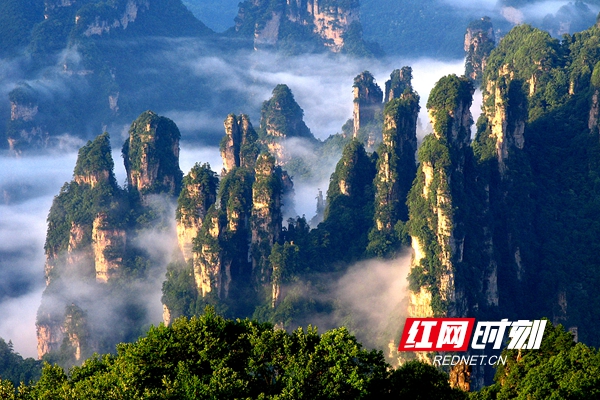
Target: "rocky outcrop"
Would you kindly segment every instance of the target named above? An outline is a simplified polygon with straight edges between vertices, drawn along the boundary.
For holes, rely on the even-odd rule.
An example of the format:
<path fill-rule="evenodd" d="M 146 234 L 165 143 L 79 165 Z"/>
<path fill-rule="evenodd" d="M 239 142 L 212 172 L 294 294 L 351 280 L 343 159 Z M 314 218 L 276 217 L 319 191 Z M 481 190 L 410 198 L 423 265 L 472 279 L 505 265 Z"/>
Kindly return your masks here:
<path fill-rule="evenodd" d="M 120 94 L 121 93 L 117 92 L 116 93 L 109 95 L 108 99 L 109 105 L 110 110 L 115 113 L 118 113 L 119 109 L 118 101 L 119 99 Z"/>
<path fill-rule="evenodd" d="M 232 285 L 246 285 L 250 278 L 251 266 L 249 249 L 250 235 L 250 220 L 252 205 L 252 186 L 254 178 L 254 172 L 246 168 L 236 167 L 223 176 L 220 186 L 219 197 L 217 203 L 220 207 L 212 206 L 204 219 L 199 233 L 194 241 L 193 256 L 194 277 L 198 291 L 202 297 L 209 297 L 213 299 L 225 299 L 230 297 Z"/>
<path fill-rule="evenodd" d="M 282 173 L 281 168 L 276 166 L 275 158 L 267 154 L 261 154 L 257 161 L 255 169 L 255 179 L 252 190 L 252 196 L 253 204 L 251 220 L 251 240 L 252 266 L 255 279 L 259 284 L 267 284 L 271 282 L 272 271 L 269 270 L 270 265 L 268 260 L 273 244 L 279 241 L 282 228 L 281 202 L 283 191 Z"/>
<path fill-rule="evenodd" d="M 60 323 L 37 322 L 36 325 L 37 349 L 38 359 L 40 359 L 46 354 L 59 349 L 64 337 L 63 331 Z M 39 320 L 39 313 L 38 315 L 38 322 Z"/>
<path fill-rule="evenodd" d="M 600 91 L 597 88 L 592 95 L 592 100 L 588 120 L 588 129 L 593 133 L 598 133 L 598 119 L 600 111 L 600 107 L 599 96 Z"/>
<path fill-rule="evenodd" d="M 265 48 L 275 47 L 278 41 L 279 37 L 279 31 L 281 22 L 282 14 L 281 12 L 272 12 L 271 16 L 266 22 L 262 28 L 257 27 L 254 33 L 254 49 L 257 50 Z"/>
<path fill-rule="evenodd" d="M 34 90 L 26 83 L 12 90 L 9 94 L 10 108 L 10 119 L 7 125 L 7 142 L 12 153 L 20 154 L 22 150 L 31 147 L 43 148 L 47 146 L 50 138 L 48 131 L 39 121 L 39 110 L 38 97 Z"/>
<path fill-rule="evenodd" d="M 116 187 L 116 180 L 113 173 L 114 163 L 112 159 L 109 134 L 105 132 L 97 137 L 94 141 L 90 141 L 79 150 L 77 162 L 74 171 L 74 180 L 77 184 L 82 185 L 89 186 L 89 189 L 93 189 L 100 185 L 108 185 L 112 187 Z"/>
<path fill-rule="evenodd" d="M 195 242 L 193 257 L 193 270 L 196 287 L 200 296 L 205 297 L 212 295 L 220 300 L 228 297 L 231 280 L 231 264 L 224 264 L 223 254 L 223 250 L 221 246 L 222 236 L 226 229 L 225 222 L 221 213 L 213 206 L 205 218 L 200 232 Z"/>
<path fill-rule="evenodd" d="M 38 333 L 38 352 L 40 357 L 49 352 L 61 351 L 64 357 L 72 357 L 76 361 L 89 356 L 88 323 L 83 321 L 85 312 L 73 304 L 86 295 L 73 290 L 69 285 L 84 285 L 109 282 L 111 278 L 118 276 L 121 269 L 126 248 L 126 234 L 124 226 L 124 214 L 128 203 L 114 176 L 109 134 L 104 133 L 80 148 L 72 181 L 65 184 L 54 200 L 48 218 L 48 231 L 45 244 L 46 258 L 45 272 L 47 288 L 43 295 L 36 324 Z"/>
<path fill-rule="evenodd" d="M 94 263 L 97 282 L 106 283 L 112 278 L 118 276 L 119 269 L 121 268 L 126 244 L 126 232 L 122 229 L 117 229 L 112 226 L 106 213 L 99 213 L 93 222 L 92 237 L 92 247 L 94 255 Z"/>
<path fill-rule="evenodd" d="M 294 148 L 298 143 L 289 139 L 301 139 L 309 141 L 306 145 L 317 142 L 312 133 L 303 120 L 304 111 L 296 101 L 292 92 L 288 86 L 284 84 L 279 84 L 274 88 L 271 98 L 263 103 L 261 110 L 261 115 L 259 135 L 261 145 L 268 150 L 270 154 L 274 156 L 278 165 L 285 165 L 292 160 Z"/>
<path fill-rule="evenodd" d="M 151 111 L 145 111 L 133 122 L 129 131 L 129 137 L 123 147 L 123 156 L 127 173 L 128 185 L 130 189 L 135 189 L 143 196 L 151 194 L 166 193 L 174 196 L 180 192 L 182 173 L 179 167 L 179 148 L 180 132 L 174 122 L 168 118 L 159 116 Z"/>
<path fill-rule="evenodd" d="M 464 49 L 466 53 L 465 70 L 465 75 L 471 79 L 477 84 L 481 83 L 483 77 L 483 73 L 489 56 L 495 45 L 495 38 L 493 26 L 489 17 L 484 17 L 470 23 L 466 30 L 464 44 Z"/>
<path fill-rule="evenodd" d="M 415 156 L 417 148 L 416 132 L 419 109 L 419 96 L 412 90 L 411 81 L 411 67 L 404 67 L 401 71 L 397 70 L 392 73 L 390 81 L 386 82 L 386 96 L 389 102 L 385 105 L 384 115 L 383 142 L 379 150 L 379 156 L 377 166 L 377 175 L 375 179 L 376 196 L 375 207 L 375 223 L 377 230 L 391 234 L 396 223 L 400 220 L 408 221 L 408 211 L 406 207 L 406 198 L 416 174 L 416 165 Z"/>
<path fill-rule="evenodd" d="M 344 36 L 352 23 L 359 22 L 359 6 L 358 1 L 350 2 L 350 6 L 342 6 L 340 1 L 330 0 L 307 0 L 307 6 L 308 14 L 313 16 L 314 30 L 324 41 L 326 46 L 333 52 L 340 52 L 344 46 Z"/>
<path fill-rule="evenodd" d="M 505 65 L 499 72 L 499 76 L 494 80 L 488 80 L 483 95 L 484 112 L 489 124 L 490 129 L 489 136 L 495 141 L 495 150 L 499 168 L 501 175 L 505 175 L 507 168 L 507 161 L 512 152 L 522 150 L 525 142 L 524 131 L 528 115 L 527 108 L 527 97 L 523 92 L 521 81 L 514 79 L 509 66 Z"/>
<path fill-rule="evenodd" d="M 80 361 L 84 355 L 87 357 L 90 349 L 88 347 L 89 343 L 88 342 L 89 329 L 87 321 L 87 315 L 81 308 L 74 304 L 72 304 L 66 307 L 63 328 L 63 333 L 65 338 L 72 349 L 75 361 Z"/>
<path fill-rule="evenodd" d="M 413 90 L 411 82 L 412 82 L 412 67 L 406 66 L 399 70 L 397 69 L 390 74 L 390 78 L 385 84 L 385 94 L 384 103 L 388 104 L 387 103 L 392 100 L 400 98 L 406 91 L 412 92 Z"/>
<path fill-rule="evenodd" d="M 295 31 L 298 36 L 292 39 L 317 43 L 333 52 L 342 52 L 346 43 L 346 35 L 353 24 L 359 24 L 359 1 L 344 2 L 336 0 L 280 0 L 275 2 L 264 0 L 253 0 L 241 3 L 236 20 L 235 30 L 243 34 L 252 33 L 254 49 L 277 48 L 280 43 L 291 38 L 281 36 L 281 32 Z"/>
<path fill-rule="evenodd" d="M 127 29 L 129 24 L 136 21 L 139 13 L 149 9 L 150 5 L 148 0 L 127 0 L 127 3 L 115 4 L 112 9 L 106 8 L 101 10 L 103 13 L 93 13 L 88 9 L 84 8 L 76 15 L 75 20 L 77 25 L 82 25 L 81 29 L 84 36 L 102 35 L 110 33 L 113 29 Z"/>
<path fill-rule="evenodd" d="M 461 390 L 465 392 L 469 392 L 471 387 L 471 366 L 464 362 L 460 362 L 452 367 L 450 371 L 449 378 L 450 386 Z"/>
<path fill-rule="evenodd" d="M 238 116 L 231 114 L 224 120 L 225 135 L 222 140 L 220 146 L 221 156 L 223 160 L 224 170 L 225 174 L 237 167 L 240 167 L 253 169 L 257 156 L 258 158 L 259 149 L 257 141 L 258 137 L 252 125 L 248 116 L 244 114 Z"/>
<path fill-rule="evenodd" d="M 67 261 L 68 265 L 78 265 L 82 267 L 89 265 L 93 257 L 92 251 L 89 247 L 90 241 L 90 225 L 73 221 L 72 220 L 69 235 L 69 239 L 67 253 Z"/>
<path fill-rule="evenodd" d="M 29 121 L 33 120 L 38 113 L 38 105 L 34 104 L 26 104 L 28 105 L 19 104 L 15 102 L 11 102 L 11 121 L 21 120 L 24 121 Z"/>
<path fill-rule="evenodd" d="M 196 237 L 202 226 L 202 222 L 207 214 L 210 207 L 216 202 L 218 181 L 216 174 L 210 169 L 210 165 L 206 164 L 202 165 L 196 164 L 188 174 L 184 177 L 182 190 L 178 199 L 178 204 L 176 212 L 177 232 L 179 247 L 186 262 L 192 259 L 193 241 Z"/>
<path fill-rule="evenodd" d="M 420 163 L 416 182 L 411 191 L 410 213 L 413 220 L 410 233 L 415 251 L 411 271 L 412 279 L 418 281 L 418 276 L 433 275 L 433 284 L 429 286 L 419 286 L 419 292 L 413 292 L 409 299 L 409 311 L 425 314 L 456 316 L 462 315 L 467 311 L 463 293 L 455 281 L 458 266 L 463 261 L 464 241 L 464 230 L 460 228 L 461 221 L 455 214 L 458 206 L 456 197 L 464 190 L 464 174 L 466 154 L 469 150 L 471 117 L 470 108 L 472 100 L 473 88 L 469 80 L 451 75 L 441 79 L 431 92 L 427 105 L 434 130 L 432 135 L 427 136 L 419 152 Z M 428 242 L 431 238 L 429 234 L 435 238 L 437 250 L 433 250 Z M 430 269 L 432 264 L 436 265 L 435 270 Z"/>
<path fill-rule="evenodd" d="M 104 182 L 108 182 L 110 176 L 110 172 L 106 170 L 102 170 L 104 171 L 99 171 L 91 172 L 87 174 L 75 175 L 73 180 L 80 185 L 88 185 L 92 188 L 96 187 L 99 183 Z"/>
<path fill-rule="evenodd" d="M 382 108 L 383 93 L 381 89 L 377 84 L 372 74 L 368 71 L 365 71 L 354 78 L 353 92 L 354 102 L 353 117 L 354 123 L 353 138 L 358 137 L 361 128 L 374 121 L 377 113 L 381 112 Z"/>
<path fill-rule="evenodd" d="M 91 344 L 89 338 L 89 329 L 86 313 L 79 307 L 73 303 L 64 307 L 62 312 L 58 312 L 58 309 L 42 307 L 38 311 L 36 329 L 38 344 L 38 358 L 42 358 L 46 354 L 57 351 L 60 349 L 65 350 L 66 346 L 70 347 L 69 354 L 75 362 L 79 361 L 87 357 L 91 354 Z"/>
<path fill-rule="evenodd" d="M 303 121 L 304 111 L 295 100 L 293 93 L 287 85 L 283 84 L 279 84 L 273 89 L 271 98 L 263 103 L 261 111 L 260 131 L 261 137 L 274 138 L 290 138 L 294 137 L 310 139 L 315 139 L 310 130 Z"/>

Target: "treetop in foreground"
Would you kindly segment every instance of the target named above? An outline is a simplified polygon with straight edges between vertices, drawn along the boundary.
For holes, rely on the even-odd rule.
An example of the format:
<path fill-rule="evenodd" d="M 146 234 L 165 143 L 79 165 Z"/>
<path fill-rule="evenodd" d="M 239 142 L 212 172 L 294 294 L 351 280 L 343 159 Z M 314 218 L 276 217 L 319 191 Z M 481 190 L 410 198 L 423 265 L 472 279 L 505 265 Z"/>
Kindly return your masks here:
<path fill-rule="evenodd" d="M 319 399 L 398 398 L 405 394 L 414 393 L 414 389 L 421 386 L 418 379 L 425 377 L 428 384 L 417 392 L 426 394 L 430 389 L 443 398 L 463 398 L 463 393 L 450 388 L 445 374 L 428 365 L 416 366 L 410 363 L 395 371 L 385 361 L 380 351 L 367 350 L 344 328 L 334 329 L 319 335 L 315 327 L 299 328 L 291 333 L 275 328 L 270 324 L 246 320 L 227 320 L 215 314 L 214 310 L 207 308 L 205 313 L 199 317 L 177 319 L 171 326 L 152 327 L 145 336 L 134 343 L 118 345 L 118 355 L 93 356 L 80 367 L 73 367 L 68 375 L 59 367 L 46 364 L 38 383 L 31 386 L 21 386 L 17 394 L 13 394 L 12 383 L 0 380 L 0 397 L 12 399 L 205 399 L 253 398 L 258 399 Z M 416 369 L 418 374 L 411 373 Z"/>

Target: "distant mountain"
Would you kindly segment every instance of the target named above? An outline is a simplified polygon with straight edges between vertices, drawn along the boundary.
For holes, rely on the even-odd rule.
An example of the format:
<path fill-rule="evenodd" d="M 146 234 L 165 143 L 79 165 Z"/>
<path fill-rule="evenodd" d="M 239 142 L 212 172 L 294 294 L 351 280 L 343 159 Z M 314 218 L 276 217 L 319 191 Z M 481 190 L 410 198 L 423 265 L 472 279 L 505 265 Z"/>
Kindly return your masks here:
<path fill-rule="evenodd" d="M 564 33 L 573 33 L 587 28 L 593 24 L 600 8 L 600 2 L 596 0 L 580 1 L 546 2 L 539 0 L 502 0 L 493 5 L 486 2 L 477 3 L 458 0 L 440 0 L 430 1 L 408 0 L 403 1 L 387 0 L 361 0 L 361 21 L 363 25 L 365 39 L 371 41 L 375 40 L 384 48 L 387 54 L 400 54 L 413 57 L 424 56 L 442 58 L 458 58 L 464 55 L 461 44 L 465 28 L 471 20 L 487 16 L 491 17 L 499 37 L 505 34 L 517 23 L 528 23 L 551 32 L 555 37 L 559 37 Z"/>
<path fill-rule="evenodd" d="M 223 32 L 231 27 L 234 23 L 234 19 L 238 12 L 238 8 L 239 0 L 222 0 L 217 2 L 210 0 L 183 0 L 183 2 L 188 9 L 200 20 L 206 23 L 209 27 L 217 32 Z"/>
<path fill-rule="evenodd" d="M 330 52 L 358 56 L 372 56 L 381 52 L 377 46 L 362 39 L 362 30 L 358 16 L 358 2 L 306 2 L 302 8 L 284 1 L 272 2 L 261 1 L 241 3 L 226 33 L 217 34 L 193 16 L 180 0 L 121 0 L 115 1 L 85 0 L 67 1 L 49 0 L 40 5 L 38 1 L 25 8 L 25 3 L 10 2 L 2 3 L 0 49 L 8 63 L 0 92 L 7 97 L 0 104 L 0 113 L 6 122 L 0 124 L 0 146 L 18 154 L 31 149 L 59 147 L 74 137 L 88 141 L 97 131 L 120 129 L 144 110 L 151 109 L 225 115 L 248 104 L 253 93 L 243 93 L 242 87 L 230 85 L 219 66 L 196 66 L 216 57 L 231 57 L 238 52 L 250 52 L 261 49 L 287 54 L 319 53 Z M 204 131 L 199 140 L 216 142 L 218 133 Z"/>

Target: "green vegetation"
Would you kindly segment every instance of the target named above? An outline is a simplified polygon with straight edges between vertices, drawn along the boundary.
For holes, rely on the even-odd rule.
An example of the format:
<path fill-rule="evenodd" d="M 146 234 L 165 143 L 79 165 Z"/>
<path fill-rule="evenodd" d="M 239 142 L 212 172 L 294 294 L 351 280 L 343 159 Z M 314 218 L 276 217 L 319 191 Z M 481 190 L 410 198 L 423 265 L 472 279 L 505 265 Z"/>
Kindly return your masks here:
<path fill-rule="evenodd" d="M 198 295 L 194 278 L 193 266 L 191 260 L 189 263 L 177 262 L 168 263 L 165 280 L 162 286 L 162 296 L 161 301 L 168 309 L 173 320 L 183 316 L 197 315 L 203 309 L 197 310 L 196 306 Z"/>
<path fill-rule="evenodd" d="M 128 177 L 128 184 L 131 189 L 140 191 L 142 195 L 147 194 L 167 193 L 174 196 L 178 195 L 181 189 L 182 173 L 179 167 L 179 147 L 180 131 L 172 120 L 158 115 L 151 111 L 145 111 L 133 122 L 129 131 L 129 137 L 123 145 L 122 152 Z"/>
<path fill-rule="evenodd" d="M 228 316 L 253 316 L 289 327 L 309 315 L 330 313 L 337 305 L 318 299 L 323 273 L 341 276 L 350 264 L 370 256 L 389 257 L 411 238 L 418 240 L 423 257 L 410 273 L 410 289 L 416 292 L 423 288 L 431 292 L 434 315 L 496 316 L 547 315 L 578 331 L 582 341 L 597 344 L 599 299 L 594 295 L 600 282 L 599 248 L 600 148 L 591 102 L 599 84 L 599 28 L 557 40 L 524 24 L 511 31 L 490 56 L 484 78 L 485 112 L 478 122 L 477 138 L 471 145 L 469 113 L 473 87 L 469 79 L 453 75 L 442 78 L 432 90 L 427 104 L 434 121 L 434 133 L 425 138 L 418 153 L 419 168 L 415 176 L 413 137 L 419 98 L 402 76 L 410 70 L 394 71 L 386 90 L 387 103 L 382 116 L 385 126 L 379 151 L 370 155 L 359 140 L 348 141 L 349 124 L 321 148 L 344 149 L 330 182 L 323 222 L 311 231 L 304 217 L 289 220 L 286 228 L 281 227 L 280 205 L 284 174 L 270 155 L 258 156 L 257 136 L 245 116 L 235 117 L 240 136 L 237 164 L 219 182 L 209 165 L 196 165 L 183 186 L 199 185 L 196 198 L 179 190 L 181 178 L 177 160 L 179 131 L 173 122 L 148 111 L 133 123 L 124 153 L 130 179 L 127 194 L 114 183 L 108 135 L 104 134 L 80 149 L 74 181 L 66 184 L 56 198 L 48 219 L 47 253 L 51 262 L 92 242 L 91 225 L 104 213 L 113 226 L 131 233 L 156 224 L 161 214 L 143 206 L 133 188 L 141 187 L 140 193 L 165 192 L 179 196 L 178 218 L 189 214 L 204 220 L 194 243 L 195 258 L 191 263 L 176 261 L 168 265 L 162 300 L 174 317 L 196 315 L 209 303 Z M 371 376 L 362 380 L 339 375 L 333 389 L 311 388 L 298 364 L 289 380 L 280 364 L 299 351 L 293 341 L 288 352 L 276 359 L 264 354 L 241 367 L 234 362 L 243 356 L 247 343 L 236 353 L 219 354 L 222 364 L 198 353 L 196 345 L 182 344 L 153 353 L 143 348 L 144 339 L 136 345 L 123 346 L 120 355 L 96 359 L 69 376 L 49 366 L 38 390 L 66 390 L 132 390 L 132 397 L 210 395 L 263 396 L 288 395 L 306 383 L 307 396 L 317 397 L 322 392 L 335 397 L 339 391 L 368 395 Z M 596 352 L 582 345 L 562 346 L 561 334 L 555 333 L 558 341 L 541 353 L 549 359 L 532 359 L 515 353 L 515 362 L 501 372 L 497 385 L 476 395 L 503 398 L 522 394 L 542 398 L 555 390 L 568 398 L 597 384 L 590 376 L 598 362 Z M 312 135 L 302 120 L 303 112 L 286 85 L 278 85 L 263 107 L 260 139 Z M 140 249 L 128 247 L 123 254 L 124 277 L 118 289 L 129 288 L 127 278 L 144 276 L 152 263 Z M 355 87 L 371 94 L 356 101 L 380 107 L 383 94 L 367 71 L 355 79 Z M 68 330 L 85 340 L 84 307 L 75 304 L 59 316 L 78 316 L 67 322 Z M 405 368 L 408 377 L 421 376 L 438 383 L 442 375 L 412 362 Z M 177 336 L 187 322 L 176 322 L 173 328 L 155 328 L 146 340 Z M 182 347 L 195 349 L 189 360 L 161 360 L 162 351 L 180 352 Z M 256 334 L 270 343 L 288 340 L 286 334 L 267 327 Z M 244 332 L 248 341 L 258 323 L 238 322 L 231 330 Z M 12 93 L 14 98 L 31 105 L 26 89 Z M 131 367 L 122 359 L 140 361 L 156 364 L 156 370 L 144 371 L 148 364 L 138 363 Z M 218 327 L 229 324 L 214 316 L 204 321 Z M 382 380 L 407 382 L 398 371 Z M 104 374 L 101 384 L 86 380 L 98 371 Z M 49 283 L 47 295 L 60 293 L 62 287 Z M 144 175 L 152 182 L 146 187 L 136 185 Z M 360 362 L 359 352 L 343 362 Z M 330 369 L 317 370 L 326 380 Z M 557 368 L 553 372 L 545 366 L 546 360 Z M 339 341 L 351 342 L 346 331 Z M 61 271 L 50 270 L 51 281 Z M 311 289 L 302 294 L 301 284 Z"/>
<path fill-rule="evenodd" d="M 84 246 L 91 243 L 91 237 L 92 223 L 98 214 L 105 214 L 110 222 L 116 227 L 123 226 L 126 220 L 126 215 L 129 211 L 125 195 L 117 185 L 113 170 L 113 163 L 108 133 L 99 136 L 93 141 L 80 149 L 74 173 L 76 179 L 69 183 L 65 183 L 59 194 L 54 200 L 48 216 L 48 228 L 45 247 L 46 253 L 52 256 L 57 256 L 62 252 L 66 251 L 68 246 L 72 227 L 81 226 L 85 232 L 80 244 Z"/>
<path fill-rule="evenodd" d="M 405 240 L 402 227 L 408 220 L 408 210 L 406 204 L 407 197 L 416 175 L 415 153 L 417 149 L 416 128 L 419 106 L 419 96 L 413 91 L 410 83 L 411 71 L 405 67 L 402 71 L 402 79 L 399 70 L 393 71 L 390 81 L 386 82 L 386 98 L 391 91 L 393 97 L 386 105 L 384 111 L 384 118 L 385 128 L 383 132 L 383 141 L 378 149 L 377 169 L 377 175 L 374 182 L 375 188 L 375 209 L 374 214 L 375 226 L 369 235 L 368 252 L 378 257 L 392 256 L 399 251 L 401 242 Z"/>
<path fill-rule="evenodd" d="M 34 25 L 43 21 L 43 4 L 34 0 L 7 0 L 0 3 L 0 55 L 5 56 L 10 55 L 14 55 L 28 44 L 30 39 L 30 33 Z"/>
<path fill-rule="evenodd" d="M 573 336 L 560 325 L 554 327 L 549 323 L 546 328 L 540 350 L 504 350 L 502 355 L 508 359 L 506 365 L 499 365 L 495 377 L 496 383 L 475 393 L 471 393 L 470 398 L 480 400 L 495 399 L 524 398 L 536 400 L 556 398 L 565 399 L 573 399 L 594 398 L 600 395 L 600 377 L 598 373 L 600 366 L 600 354 L 598 350 L 573 341 Z"/>
<path fill-rule="evenodd" d="M 80 367 L 73 367 L 68 375 L 59 367 L 45 364 L 40 380 L 35 384 L 20 387 L 18 393 L 14 393 L 12 383 L 0 379 L 0 393 L 6 399 L 56 399 L 89 398 L 120 399 L 165 398 L 189 399 L 206 398 L 316 399 L 363 398 L 393 399 L 418 393 L 425 398 L 466 398 L 462 392 L 450 388 L 445 374 L 428 365 L 412 362 L 394 371 L 385 361 L 381 352 L 365 350 L 345 328 L 334 329 L 319 335 L 316 328 L 298 329 L 289 334 L 268 324 L 245 320 L 225 320 L 209 308 L 203 315 L 189 320 L 182 318 L 175 321 L 171 327 L 152 327 L 145 336 L 134 343 L 118 345 L 118 355 L 93 356 Z"/>
<path fill-rule="evenodd" d="M 291 91 L 287 85 L 283 84 L 279 84 L 274 88 L 271 98 L 263 103 L 261 110 L 261 118 L 259 134 L 262 140 L 276 140 L 280 138 L 285 138 L 298 137 L 310 139 L 315 139 L 310 130 L 303 121 L 304 112 L 301 107 L 297 104 Z"/>
<path fill-rule="evenodd" d="M 256 163 L 255 174 L 255 180 L 252 187 L 252 199 L 253 207 L 251 220 L 252 234 L 252 241 L 251 252 L 253 259 L 253 269 L 259 284 L 269 284 L 271 280 L 271 268 L 269 257 L 273 246 L 279 239 L 282 227 L 281 200 L 283 192 L 282 172 L 281 167 L 276 166 L 274 157 L 264 153 L 259 156 Z"/>
<path fill-rule="evenodd" d="M 484 67 L 491 52 L 495 46 L 495 38 L 493 26 L 489 17 L 484 17 L 470 23 L 467 28 L 467 33 L 471 38 L 469 45 L 466 49 L 467 54 L 465 62 L 465 76 L 473 79 L 476 85 L 480 84 L 482 79 Z"/>
<path fill-rule="evenodd" d="M 313 234 L 319 247 L 320 259 L 319 263 L 326 265 L 341 261 L 350 262 L 362 258 L 368 244 L 368 233 L 373 225 L 373 209 L 374 193 L 373 182 L 375 175 L 375 162 L 366 152 L 363 145 L 355 139 L 347 144 L 332 176 L 327 194 L 327 205 L 324 216 L 324 220 Z"/>
<path fill-rule="evenodd" d="M 183 178 L 182 187 L 177 201 L 176 218 L 180 222 L 184 217 L 191 218 L 196 218 L 202 220 L 211 206 L 216 202 L 216 196 L 218 185 L 218 178 L 216 173 L 211 170 L 208 163 L 202 164 L 196 163 L 189 173 Z"/>
<path fill-rule="evenodd" d="M 116 182 L 113 171 L 114 167 L 114 163 L 112 158 L 109 133 L 105 133 L 97 137 L 94 141 L 90 141 L 79 150 L 77 161 L 74 171 L 74 176 L 100 176 L 105 173 L 108 178 L 110 184 L 116 188 Z"/>
<path fill-rule="evenodd" d="M 452 144 L 451 131 L 454 120 L 453 113 L 460 105 L 470 105 L 472 101 L 473 86 L 467 78 L 454 75 L 449 75 L 439 80 L 431 91 L 427 103 L 427 108 L 433 117 L 434 125 L 434 131 L 439 138 L 443 138 L 448 144 Z M 456 141 L 457 143 L 464 142 L 466 138 L 470 137 L 470 132 L 463 131 L 458 133 L 460 139 Z"/>
<path fill-rule="evenodd" d="M 3 384 L 7 386 L 9 382 L 16 386 L 21 382 L 28 383 L 38 380 L 41 374 L 41 362 L 32 358 L 28 358 L 24 359 L 20 354 L 14 352 L 12 341 L 6 342 L 0 337 L 0 398 L 5 395 Z"/>
<path fill-rule="evenodd" d="M 597 299 L 589 294 L 599 282 L 598 262 L 592 254 L 598 250 L 593 237 L 599 233 L 597 220 L 592 211 L 597 206 L 600 144 L 594 126 L 590 126 L 590 102 L 595 89 L 594 69 L 600 59 L 597 47 L 600 31 L 596 26 L 572 36 L 565 35 L 561 41 L 550 38 L 548 34 L 527 26 L 519 26 L 512 30 L 491 54 L 482 85 L 489 110 L 499 101 L 506 106 L 506 132 L 514 132 L 521 123 L 524 130 L 524 143 L 521 151 L 510 134 L 504 139 L 508 145 L 508 159 L 503 159 L 504 169 L 500 172 L 495 138 L 491 135 L 492 117 L 490 110 L 478 123 L 478 132 L 473 148 L 479 164 L 478 181 L 489 186 L 489 200 L 482 202 L 489 213 L 480 212 L 481 221 L 490 227 L 494 243 L 494 259 L 498 264 L 499 299 L 505 310 L 520 309 L 532 315 L 551 315 L 568 327 L 578 327 L 580 341 L 597 346 L 597 338 L 592 334 L 596 329 L 595 317 L 583 317 L 587 312 L 596 307 Z M 567 298 L 568 310 L 561 309 L 556 302 Z M 492 93 L 485 92 L 491 83 Z M 486 253 L 480 246 L 478 252 Z"/>
<path fill-rule="evenodd" d="M 444 7 L 439 4 L 417 0 L 407 0 L 400 2 L 393 0 L 361 0 L 360 10 L 365 40 L 370 41 L 377 41 L 385 50 L 387 54 L 399 54 L 407 56 L 424 56 L 455 59 L 463 55 L 462 44 L 464 40 L 464 30 L 472 18 L 470 14 L 452 7 Z"/>
<path fill-rule="evenodd" d="M 355 90 L 354 94 L 355 112 L 354 118 L 359 120 L 354 122 L 353 136 L 363 143 L 371 151 L 375 149 L 382 139 L 381 134 L 383 123 L 382 107 L 383 93 L 373 76 L 369 71 L 363 71 L 355 77 L 353 87 Z M 358 131 L 355 130 L 358 124 Z"/>

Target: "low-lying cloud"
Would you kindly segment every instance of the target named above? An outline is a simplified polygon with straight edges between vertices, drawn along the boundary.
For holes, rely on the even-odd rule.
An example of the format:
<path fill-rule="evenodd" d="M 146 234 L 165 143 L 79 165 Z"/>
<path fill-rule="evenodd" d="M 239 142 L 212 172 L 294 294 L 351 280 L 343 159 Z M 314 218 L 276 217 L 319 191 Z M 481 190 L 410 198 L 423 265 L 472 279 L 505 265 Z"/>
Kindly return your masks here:
<path fill-rule="evenodd" d="M 425 104 L 429 92 L 439 78 L 450 73 L 462 74 L 464 60 L 445 62 L 429 59 L 386 58 L 382 60 L 356 59 L 326 55 L 306 55 L 286 58 L 266 52 L 246 52 L 220 57 L 208 56 L 199 42 L 196 53 L 187 46 L 194 41 L 185 39 L 176 43 L 169 52 L 158 53 L 152 56 L 172 62 L 171 67 L 180 71 L 185 66 L 190 74 L 205 77 L 220 94 L 197 110 L 161 105 L 153 110 L 174 119 L 182 131 L 180 162 L 182 172 L 187 173 L 196 162 L 209 162 L 214 172 L 221 173 L 222 163 L 217 146 L 200 145 L 204 136 L 218 133 L 217 139 L 223 132 L 223 121 L 228 113 L 247 113 L 258 128 L 261 103 L 269 98 L 274 87 L 281 82 L 291 87 L 297 101 L 304 110 L 305 121 L 316 137 L 322 139 L 341 131 L 341 127 L 352 114 L 352 86 L 354 77 L 364 70 L 371 71 L 382 88 L 392 71 L 406 65 L 413 66 L 413 84 L 421 97 L 421 126 L 427 126 Z M 0 155 L 0 168 L 10 173 L 0 174 L 0 207 L 2 217 L 0 221 L 0 308 L 0 337 L 13 341 L 16 350 L 25 356 L 36 356 L 35 317 L 44 286 L 44 248 L 47 215 L 53 199 L 65 182 L 71 180 L 77 153 L 65 150 L 80 146 L 85 142 L 67 132 L 62 137 L 63 149 L 40 156 L 25 156 L 19 159 L 9 155 Z M 321 168 L 322 174 L 308 179 L 295 178 L 295 214 L 310 217 L 315 214 L 318 189 L 326 194 L 330 174 L 336 165 L 338 155 L 331 155 L 330 159 L 315 160 Z M 122 186 L 127 182 L 120 151 L 129 127 L 119 122 L 105 128 L 111 135 L 117 180 Z M 162 271 L 151 284 L 152 290 L 148 290 L 148 322 L 160 322 L 160 282 L 165 277 Z M 4 62 L 0 63 L 0 94 L 6 95 L 19 79 L 19 64 Z M 59 83 L 52 83 L 53 78 L 61 80 L 68 76 L 50 68 L 47 83 L 26 81 L 36 87 L 47 86 L 49 95 L 55 90 L 62 95 L 69 92 Z M 381 268 L 393 271 L 394 266 L 378 267 L 369 262 L 363 266 L 375 279 Z M 233 101 L 237 106 L 227 109 L 225 99 L 237 96 L 245 101 Z M 295 152 L 311 151 L 310 147 L 297 142 L 293 147 Z M 79 61 L 75 55 L 64 54 L 74 65 Z M 209 98 L 213 93 L 198 93 Z M 100 128 L 93 135 L 102 133 Z"/>
<path fill-rule="evenodd" d="M 351 266 L 343 273 L 319 274 L 313 277 L 312 282 L 296 282 L 283 288 L 282 293 L 290 293 L 299 301 L 317 301 L 323 304 L 328 303 L 332 305 L 332 312 L 320 312 L 293 322 L 300 326 L 313 325 L 318 327 L 321 332 L 341 326 L 346 326 L 349 330 L 364 346 L 383 350 L 389 361 L 393 362 L 403 320 L 406 316 L 408 287 L 407 278 L 410 269 L 411 257 L 410 250 L 391 260 L 379 260 L 375 259 L 362 261 Z M 294 330 L 297 326 L 290 326 Z"/>
<path fill-rule="evenodd" d="M 19 158 L 0 156 L 0 189 L 2 196 L 0 204 L 0 288 L 0 337 L 13 341 L 15 350 L 25 356 L 36 356 L 35 318 L 44 286 L 44 246 L 46 231 L 46 220 L 53 198 L 59 191 L 64 182 L 70 180 L 75 162 L 76 154 L 72 153 Z"/>

